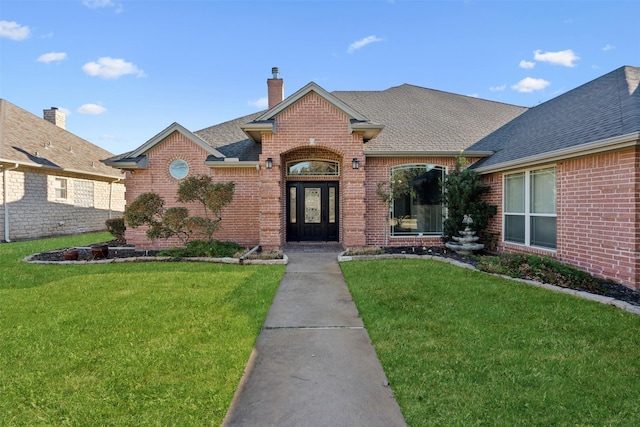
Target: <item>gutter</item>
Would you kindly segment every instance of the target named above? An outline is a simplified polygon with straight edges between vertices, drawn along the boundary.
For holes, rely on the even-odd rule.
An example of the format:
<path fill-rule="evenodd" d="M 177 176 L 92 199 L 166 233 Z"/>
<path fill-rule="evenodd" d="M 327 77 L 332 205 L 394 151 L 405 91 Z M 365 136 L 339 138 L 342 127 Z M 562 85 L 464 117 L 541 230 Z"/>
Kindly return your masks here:
<path fill-rule="evenodd" d="M 443 157 L 459 157 L 459 156 L 479 158 L 487 158 L 495 153 L 492 151 L 468 151 L 461 150 L 457 151 L 365 151 L 364 153 L 365 157 Z"/>
<path fill-rule="evenodd" d="M 38 169 L 44 169 L 52 171 L 61 172 L 73 173 L 85 176 L 92 177 L 97 177 L 113 179 L 118 179 L 118 175 L 109 175 L 101 173 L 94 173 L 87 171 L 80 170 L 67 168 L 60 168 L 48 167 L 41 164 L 34 163 L 28 162 L 16 162 L 15 160 L 11 160 L 0 158 L 0 164 L 5 163 L 13 164 L 18 165 L 10 170 L 14 169 L 19 166 L 23 166 Z"/>
<path fill-rule="evenodd" d="M 9 229 L 10 223 L 9 218 L 8 195 L 8 176 L 7 172 L 18 168 L 20 164 L 15 163 L 13 167 L 6 168 L 6 167 L 1 165 L 3 172 L 3 194 L 4 216 L 4 239 L 7 243 L 11 242 Z"/>
<path fill-rule="evenodd" d="M 484 167 L 472 168 L 477 172 L 481 174 L 486 174 L 514 169 L 523 168 L 542 163 L 549 163 L 606 152 L 616 151 L 632 147 L 640 146 L 640 132 L 634 132 L 634 133 L 618 136 L 576 146 L 557 150 L 523 158 Z"/>
<path fill-rule="evenodd" d="M 241 161 L 236 158 L 225 158 L 223 159 L 215 160 L 211 160 L 205 161 L 205 165 L 210 168 L 254 168 L 259 171 L 260 165 L 259 161 Z"/>
<path fill-rule="evenodd" d="M 120 182 L 123 179 L 119 178 L 114 181 L 112 181 L 109 183 L 110 191 L 109 200 L 109 204 L 108 219 L 112 219 L 112 210 L 113 190 L 113 184 Z"/>

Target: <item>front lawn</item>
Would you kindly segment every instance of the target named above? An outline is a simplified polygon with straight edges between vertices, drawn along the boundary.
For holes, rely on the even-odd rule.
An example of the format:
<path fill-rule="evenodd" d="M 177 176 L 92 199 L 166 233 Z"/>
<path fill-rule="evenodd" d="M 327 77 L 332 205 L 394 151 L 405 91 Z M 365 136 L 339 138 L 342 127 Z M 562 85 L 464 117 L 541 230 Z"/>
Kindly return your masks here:
<path fill-rule="evenodd" d="M 640 419 L 640 317 L 612 307 L 455 266 L 435 260 L 405 260 L 350 261 L 341 265 L 348 285 L 406 420 L 410 426 L 438 425 L 639 425 Z"/>
<path fill-rule="evenodd" d="M 246 266 L 192 263 L 162 263 L 71 265 L 40 265 L 21 263 L 22 257 L 36 252 L 109 240 L 110 234 L 97 234 L 0 245 L 0 425 L 220 425 L 235 391 L 284 271 L 284 266 Z"/>

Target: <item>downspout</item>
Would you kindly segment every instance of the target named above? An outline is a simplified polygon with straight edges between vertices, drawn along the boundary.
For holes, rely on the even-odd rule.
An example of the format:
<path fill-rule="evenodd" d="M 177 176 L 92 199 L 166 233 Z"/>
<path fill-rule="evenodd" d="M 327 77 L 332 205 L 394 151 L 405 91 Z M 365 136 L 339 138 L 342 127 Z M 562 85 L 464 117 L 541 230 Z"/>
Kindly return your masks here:
<path fill-rule="evenodd" d="M 112 181 L 110 183 L 110 189 L 109 202 L 108 219 L 112 219 L 112 209 L 113 189 L 113 184 L 117 183 L 121 181 L 121 178 L 116 179 L 118 180 Z"/>
<path fill-rule="evenodd" d="M 8 171 L 17 169 L 20 165 L 16 163 L 13 167 L 9 168 L 3 167 L 3 194 L 4 216 L 4 232 L 5 236 L 4 240 L 8 243 L 11 241 L 10 238 L 9 225 L 10 223 L 9 218 L 8 195 Z"/>

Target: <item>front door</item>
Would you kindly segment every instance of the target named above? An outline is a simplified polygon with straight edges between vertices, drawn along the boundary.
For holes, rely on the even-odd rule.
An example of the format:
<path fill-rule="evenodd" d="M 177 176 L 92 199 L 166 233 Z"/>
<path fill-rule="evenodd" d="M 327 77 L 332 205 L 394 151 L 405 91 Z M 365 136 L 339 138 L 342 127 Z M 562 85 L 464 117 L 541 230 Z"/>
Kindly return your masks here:
<path fill-rule="evenodd" d="M 338 241 L 338 182 L 288 182 L 287 187 L 287 241 Z"/>

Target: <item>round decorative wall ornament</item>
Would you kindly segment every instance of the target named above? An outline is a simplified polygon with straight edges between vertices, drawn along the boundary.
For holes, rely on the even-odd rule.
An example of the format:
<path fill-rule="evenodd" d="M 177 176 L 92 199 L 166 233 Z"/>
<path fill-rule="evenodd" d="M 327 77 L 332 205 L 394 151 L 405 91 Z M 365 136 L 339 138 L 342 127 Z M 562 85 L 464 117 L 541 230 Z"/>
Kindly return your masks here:
<path fill-rule="evenodd" d="M 189 171 L 189 167 L 186 161 L 178 159 L 171 162 L 169 166 L 169 172 L 172 177 L 176 179 L 183 179 L 188 175 Z"/>

